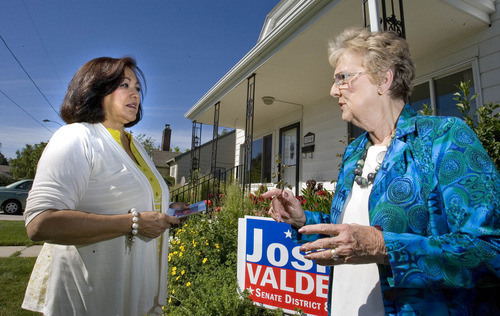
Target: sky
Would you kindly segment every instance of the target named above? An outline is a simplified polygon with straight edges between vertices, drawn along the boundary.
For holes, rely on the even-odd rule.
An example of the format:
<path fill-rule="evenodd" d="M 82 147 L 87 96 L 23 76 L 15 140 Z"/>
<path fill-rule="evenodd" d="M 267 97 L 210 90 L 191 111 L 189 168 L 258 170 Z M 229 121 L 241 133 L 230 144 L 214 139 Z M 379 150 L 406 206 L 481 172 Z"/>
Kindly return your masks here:
<path fill-rule="evenodd" d="M 255 46 L 268 13 L 278 4 L 279 0 L 146 0 L 142 1 L 120 0 L 0 0 L 0 151 L 6 158 L 16 158 L 16 150 L 22 150 L 28 144 L 32 145 L 47 141 L 63 122 L 57 114 L 68 85 L 75 72 L 85 63 L 93 58 L 105 56 L 114 57 L 133 56 L 146 77 L 147 90 L 143 103 L 143 119 L 131 129 L 134 135 L 143 134 L 153 139 L 159 147 L 165 125 L 169 123 L 172 130 L 171 148 L 179 147 L 183 151 L 191 146 L 192 122 L 183 116 L 194 104 Z M 212 126 L 202 128 L 202 144 L 212 138 Z"/>

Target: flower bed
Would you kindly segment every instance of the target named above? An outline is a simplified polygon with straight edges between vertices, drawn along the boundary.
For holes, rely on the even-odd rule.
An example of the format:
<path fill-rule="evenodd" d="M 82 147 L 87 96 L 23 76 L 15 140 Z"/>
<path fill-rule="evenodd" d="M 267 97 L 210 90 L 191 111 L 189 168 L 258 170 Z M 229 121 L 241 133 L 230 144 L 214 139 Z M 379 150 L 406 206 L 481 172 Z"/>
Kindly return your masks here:
<path fill-rule="evenodd" d="M 206 201 L 209 211 L 205 214 L 197 214 L 189 217 L 187 221 L 181 227 L 171 230 L 171 237 L 169 257 L 168 298 L 164 311 L 164 315 L 283 315 L 282 310 L 267 310 L 254 305 L 248 297 L 248 293 L 241 293 L 238 287 L 237 276 L 238 220 L 246 215 L 261 216 L 267 216 L 270 201 L 260 197 L 264 189 L 244 197 L 238 185 L 228 185 L 226 193 L 218 196 L 211 195 Z M 304 207 L 312 207 L 313 211 L 325 206 L 329 213 L 332 195 L 320 186 L 313 185 L 303 190 L 303 195 L 297 198 L 303 202 Z M 301 315 L 299 310 L 296 315 Z"/>

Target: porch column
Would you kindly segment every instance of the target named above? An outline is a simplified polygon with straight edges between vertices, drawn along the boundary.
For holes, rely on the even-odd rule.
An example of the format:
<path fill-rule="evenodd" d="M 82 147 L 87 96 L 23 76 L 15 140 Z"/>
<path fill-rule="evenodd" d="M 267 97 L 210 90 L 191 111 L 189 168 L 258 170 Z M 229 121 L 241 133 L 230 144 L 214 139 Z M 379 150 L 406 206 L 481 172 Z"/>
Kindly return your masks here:
<path fill-rule="evenodd" d="M 244 154 L 243 177 L 243 192 L 251 192 L 251 162 L 252 154 L 253 132 L 254 107 L 255 89 L 255 79 L 256 73 L 247 78 L 247 90 L 246 113 L 245 136 L 244 148 L 245 150 Z"/>
<path fill-rule="evenodd" d="M 218 140 L 219 118 L 219 114 L 220 102 L 217 102 L 214 106 L 214 114 L 213 131 L 212 146 L 211 167 L 211 172 L 213 175 L 216 171 L 217 165 L 217 152 Z"/>
<path fill-rule="evenodd" d="M 377 0 L 364 0 L 364 2 L 368 4 L 369 20 L 369 26 L 371 31 L 374 32 L 380 31 L 379 16 Z M 363 8 L 365 7 L 363 4 Z M 365 22 L 366 24 L 366 20 L 365 18 Z"/>
<path fill-rule="evenodd" d="M 190 178 L 192 178 L 194 174 L 200 167 L 200 155 L 201 135 L 201 131 L 202 127 L 201 123 L 197 123 L 196 121 L 193 121 L 192 130 L 191 156 L 191 167 Z"/>
<path fill-rule="evenodd" d="M 380 6 L 382 13 L 382 18 L 379 14 L 379 0 L 362 0 L 363 10 L 363 21 L 365 27 L 370 27 L 370 31 L 395 31 L 400 37 L 405 38 L 406 36 L 404 20 L 403 0 L 390 0 L 390 9 L 387 8 L 386 4 L 386 0 L 380 0 Z"/>

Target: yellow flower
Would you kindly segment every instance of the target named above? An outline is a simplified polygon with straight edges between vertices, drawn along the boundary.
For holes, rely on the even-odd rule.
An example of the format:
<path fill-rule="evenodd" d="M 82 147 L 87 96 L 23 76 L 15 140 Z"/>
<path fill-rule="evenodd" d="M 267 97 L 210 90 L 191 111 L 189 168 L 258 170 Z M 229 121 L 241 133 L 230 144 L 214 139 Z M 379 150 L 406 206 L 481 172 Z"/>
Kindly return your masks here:
<path fill-rule="evenodd" d="M 181 271 L 181 275 L 184 275 L 185 274 L 185 270 L 184 269 Z"/>
<path fill-rule="evenodd" d="M 180 277 L 179 275 L 176 279 L 176 282 Z"/>
<path fill-rule="evenodd" d="M 179 258 L 182 258 L 183 254 L 181 251 L 179 254 Z"/>
<path fill-rule="evenodd" d="M 180 246 L 180 248 L 179 248 L 181 251 L 185 251 L 185 247 L 184 246 Z"/>
<path fill-rule="evenodd" d="M 186 285 L 188 288 L 191 284 L 191 282 L 188 282 Z"/>
<path fill-rule="evenodd" d="M 173 295 L 175 293 L 175 289 L 173 289 L 172 292 Z"/>
<path fill-rule="evenodd" d="M 215 246 L 218 250 L 219 248 L 219 244 L 215 244 Z"/>
<path fill-rule="evenodd" d="M 202 262 L 204 265 L 206 263 L 207 259 L 208 258 L 204 258 Z"/>

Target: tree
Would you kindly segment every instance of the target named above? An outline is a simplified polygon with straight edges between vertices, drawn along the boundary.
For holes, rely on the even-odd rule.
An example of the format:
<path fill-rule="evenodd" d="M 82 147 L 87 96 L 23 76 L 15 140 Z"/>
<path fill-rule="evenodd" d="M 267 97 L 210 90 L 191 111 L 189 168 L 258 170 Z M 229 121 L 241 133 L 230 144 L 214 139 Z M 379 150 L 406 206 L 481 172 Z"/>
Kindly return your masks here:
<path fill-rule="evenodd" d="M 15 182 L 14 178 L 8 175 L 2 174 L 0 174 L 0 186 L 5 186 L 10 184 L 14 182 Z"/>
<path fill-rule="evenodd" d="M 141 144 L 145 149 L 149 156 L 151 156 L 153 150 L 160 150 L 160 146 L 159 145 L 155 145 L 155 141 L 157 141 L 152 137 L 145 134 L 140 134 L 136 136 L 134 136 Z"/>
<path fill-rule="evenodd" d="M 500 104 L 496 103 L 488 102 L 485 104 L 477 107 L 477 108 L 474 114 L 472 104 L 478 95 L 478 93 L 470 96 L 470 81 L 462 82 L 457 86 L 458 92 L 454 93 L 454 100 L 457 101 L 457 107 L 463 116 L 463 119 L 468 126 L 475 132 L 484 148 L 494 163 L 497 169 L 500 169 L 500 112 L 497 110 L 500 108 Z M 433 115 L 433 108 L 424 103 L 423 108 L 424 109 L 418 112 L 423 115 Z"/>
<path fill-rule="evenodd" d="M 0 152 L 0 165 L 8 165 L 8 161 L 6 157 Z"/>
<path fill-rule="evenodd" d="M 454 100 L 458 102 L 457 107 L 463 115 L 466 123 L 477 135 L 483 146 L 494 163 L 497 169 L 500 169 L 500 112 L 497 111 L 500 108 L 500 104 L 489 102 L 477 108 L 477 110 L 473 114 L 471 105 L 472 101 L 477 97 L 478 93 L 470 96 L 470 81 L 466 82 L 462 82 L 457 86 L 460 91 L 454 94 Z"/>
<path fill-rule="evenodd" d="M 43 151 L 47 144 L 46 142 L 42 142 L 38 144 L 32 145 L 27 144 L 25 148 L 20 151 L 18 149 L 16 152 L 16 158 L 11 160 L 11 170 L 12 174 L 15 179 L 25 179 L 34 178 L 36 170 L 37 164 Z"/>

